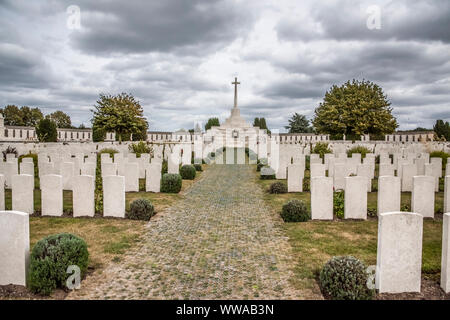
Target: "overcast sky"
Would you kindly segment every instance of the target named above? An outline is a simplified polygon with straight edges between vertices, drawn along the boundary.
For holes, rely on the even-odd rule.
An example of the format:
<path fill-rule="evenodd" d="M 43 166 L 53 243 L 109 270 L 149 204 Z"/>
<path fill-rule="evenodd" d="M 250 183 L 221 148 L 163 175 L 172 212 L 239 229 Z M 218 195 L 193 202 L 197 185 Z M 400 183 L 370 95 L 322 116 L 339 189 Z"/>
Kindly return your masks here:
<path fill-rule="evenodd" d="M 150 130 L 170 131 L 193 128 L 195 120 L 205 122 L 209 117 L 218 116 L 221 122 L 228 116 L 233 103 L 233 80 L 236 75 L 239 81 L 238 102 L 243 116 L 250 122 L 257 116 L 266 118 L 269 128 L 282 130 L 291 114 L 297 112 L 310 118 L 327 90 L 334 84 L 339 85 L 352 78 L 372 80 L 382 87 L 390 100 L 401 129 L 412 129 L 418 126 L 431 127 L 437 118 L 450 120 L 450 0 L 336 1 L 282 1 L 278 0 L 208 1 L 182 0 L 112 1 L 102 0 L 76 1 L 0 0 L 0 105 L 15 104 L 41 107 L 45 114 L 60 109 L 71 115 L 73 124 L 90 126 L 91 110 L 100 93 L 130 92 L 139 100 L 149 120 Z M 80 28 L 76 28 L 76 16 L 67 8 L 74 4 L 80 8 Z M 376 9 L 373 4 L 380 9 L 381 29 L 376 29 Z"/>

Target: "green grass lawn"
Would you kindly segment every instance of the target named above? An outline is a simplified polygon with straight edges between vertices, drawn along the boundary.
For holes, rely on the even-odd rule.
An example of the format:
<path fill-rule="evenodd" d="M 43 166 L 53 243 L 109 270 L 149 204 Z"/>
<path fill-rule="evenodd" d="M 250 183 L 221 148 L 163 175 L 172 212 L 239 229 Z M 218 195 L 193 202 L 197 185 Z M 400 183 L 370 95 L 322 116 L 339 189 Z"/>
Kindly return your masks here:
<path fill-rule="evenodd" d="M 48 217 L 34 216 L 30 217 L 30 245 L 32 250 L 35 243 L 48 235 L 65 232 L 71 233 L 79 236 L 84 239 L 87 243 L 90 256 L 89 261 L 89 268 L 101 270 L 103 266 L 112 261 L 117 262 L 121 260 L 121 256 L 128 250 L 132 249 L 141 240 L 142 236 L 145 232 L 146 221 L 137 221 L 124 219 L 110 218 L 105 218 L 96 215 L 94 218 L 53 217 Z M 129 210 L 130 202 L 136 199 L 143 198 L 149 199 L 155 207 L 156 213 L 160 212 L 183 197 L 183 193 L 196 181 L 201 179 L 202 173 L 197 171 L 195 180 L 183 180 L 181 192 L 177 194 L 157 193 L 149 193 L 145 192 L 145 179 L 140 179 L 140 192 L 132 192 L 126 193 L 126 209 Z M 63 208 L 65 213 L 72 213 L 72 191 L 65 191 L 63 193 Z M 37 178 L 36 188 L 34 191 L 34 204 L 35 212 L 40 212 L 41 208 L 41 192 L 37 187 L 40 180 Z M 11 210 L 11 189 L 5 189 L 5 204 L 6 210 Z M 205 164 L 202 169 L 208 169 Z"/>
<path fill-rule="evenodd" d="M 361 260 L 368 266 L 376 264 L 378 219 L 372 216 L 367 221 L 353 221 L 336 219 L 332 221 L 311 221 L 299 223 L 284 223 L 283 227 L 293 248 L 293 254 L 296 262 L 294 271 L 297 276 L 292 279 L 293 283 L 300 288 L 314 288 L 318 274 L 325 263 L 333 256 L 352 255 Z M 424 219 L 423 248 L 423 260 L 422 269 L 424 276 L 437 281 L 440 276 L 441 256 L 443 191 L 435 194 L 435 195 L 435 203 L 436 219 Z M 258 174 L 257 182 L 264 191 L 264 200 L 275 212 L 280 213 L 283 205 L 290 200 L 296 199 L 305 201 L 308 207 L 310 206 L 310 192 L 299 193 L 271 194 L 268 191 L 270 184 L 276 181 L 288 182 L 284 180 L 260 180 Z M 370 192 L 368 196 L 368 210 L 376 213 L 377 205 L 377 192 Z M 410 191 L 401 194 L 401 204 L 404 209 L 410 209 L 411 195 Z"/>

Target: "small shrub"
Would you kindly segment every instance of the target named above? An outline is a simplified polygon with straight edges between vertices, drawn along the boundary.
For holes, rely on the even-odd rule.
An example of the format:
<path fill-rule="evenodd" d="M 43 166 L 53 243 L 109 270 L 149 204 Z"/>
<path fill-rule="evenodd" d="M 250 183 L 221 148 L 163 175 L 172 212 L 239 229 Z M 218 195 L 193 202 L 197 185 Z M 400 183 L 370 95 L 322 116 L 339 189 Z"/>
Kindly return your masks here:
<path fill-rule="evenodd" d="M 134 200 L 130 205 L 130 210 L 126 213 L 126 217 L 127 219 L 136 220 L 141 220 L 148 221 L 154 214 L 154 207 L 151 202 L 147 199 L 145 199 L 141 198 L 141 199 Z"/>
<path fill-rule="evenodd" d="M 272 194 L 278 194 L 287 193 L 287 186 L 285 183 L 281 182 L 275 182 L 270 185 L 269 192 Z"/>
<path fill-rule="evenodd" d="M 332 150 L 328 148 L 328 143 L 324 142 L 317 142 L 313 148 L 312 149 L 312 153 L 319 154 L 322 159 L 326 153 L 332 153 Z"/>
<path fill-rule="evenodd" d="M 343 257 L 334 257 L 326 263 L 320 273 L 320 284 L 323 291 L 326 295 L 333 299 L 340 300 L 370 300 L 375 292 L 367 288 L 368 275 L 366 271 L 366 266 L 359 260 L 351 256 L 345 256 Z"/>
<path fill-rule="evenodd" d="M 351 157 L 353 153 L 359 153 L 361 154 L 361 158 L 365 158 L 367 153 L 371 153 L 371 152 L 368 148 L 361 146 L 355 146 L 347 151 L 347 156 L 350 157 Z"/>
<path fill-rule="evenodd" d="M 296 200 L 292 200 L 283 205 L 281 215 L 282 219 L 286 222 L 304 222 L 309 220 L 310 218 L 310 214 L 308 210 L 308 208 L 304 201 Z"/>
<path fill-rule="evenodd" d="M 345 195 L 344 190 L 336 190 L 338 191 L 334 192 L 334 214 L 339 218 L 344 218 L 344 209 Z"/>
<path fill-rule="evenodd" d="M 66 281 L 70 275 L 66 273 L 67 269 L 70 265 L 75 265 L 79 267 L 81 272 L 81 277 L 85 275 L 88 265 L 88 259 L 89 255 L 86 242 L 82 239 L 74 235 L 66 233 L 63 233 L 49 236 L 37 242 L 32 251 L 30 258 L 30 264 L 28 278 L 28 282 L 31 292 L 47 295 L 52 293 L 54 289 L 66 287 Z"/>
<path fill-rule="evenodd" d="M 146 153 L 150 154 L 151 158 L 153 155 L 153 148 L 147 143 L 143 141 L 138 141 L 140 142 L 130 144 L 128 147 L 129 151 L 136 154 L 137 158 L 141 156 L 141 154 Z"/>
<path fill-rule="evenodd" d="M 276 178 L 274 169 L 266 166 L 261 168 L 261 174 L 260 178 L 263 180 L 271 180 Z"/>
<path fill-rule="evenodd" d="M 9 146 L 3 151 L 2 152 L 3 156 L 3 160 L 6 161 L 6 155 L 10 153 L 15 154 L 16 159 L 17 158 L 18 152 L 16 148 L 11 146 Z"/>
<path fill-rule="evenodd" d="M 177 174 L 172 174 L 166 173 L 162 176 L 161 185 L 161 192 L 168 193 L 176 193 L 180 192 L 182 184 L 182 179 L 181 175 Z"/>
<path fill-rule="evenodd" d="M 184 179 L 188 180 L 192 180 L 195 178 L 196 174 L 196 168 L 192 165 L 183 165 L 180 169 L 180 174 L 183 180 Z"/>
<path fill-rule="evenodd" d="M 161 173 L 162 175 L 168 173 L 168 162 L 167 160 L 163 160 L 162 163 L 161 169 Z"/>
<path fill-rule="evenodd" d="M 303 181 L 303 192 L 311 191 L 310 190 L 310 178 L 304 178 Z"/>
<path fill-rule="evenodd" d="M 442 165 L 444 169 L 445 169 L 447 162 L 447 158 L 450 157 L 450 154 L 442 151 L 435 151 L 430 153 L 430 158 L 435 157 L 443 158 L 442 159 Z"/>
<path fill-rule="evenodd" d="M 202 166 L 201 164 L 194 164 L 195 170 L 200 172 L 203 171 Z"/>

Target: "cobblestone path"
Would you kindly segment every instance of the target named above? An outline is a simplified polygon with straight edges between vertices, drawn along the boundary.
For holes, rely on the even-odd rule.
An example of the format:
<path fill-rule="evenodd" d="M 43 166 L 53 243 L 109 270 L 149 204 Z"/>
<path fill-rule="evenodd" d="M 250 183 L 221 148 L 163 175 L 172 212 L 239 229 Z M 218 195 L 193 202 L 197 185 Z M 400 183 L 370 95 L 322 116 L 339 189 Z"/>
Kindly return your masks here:
<path fill-rule="evenodd" d="M 267 208 L 262 197 L 262 191 L 255 181 L 256 175 L 252 166 L 246 165 L 212 165 L 203 173 L 203 177 L 190 188 L 183 199 L 153 218 L 148 225 L 148 231 L 136 250 L 128 253 L 120 263 L 112 263 L 100 274 L 94 274 L 83 281 L 81 289 L 70 294 L 69 299 L 89 298 L 104 299 L 298 299 L 307 298 L 312 293 L 296 291 L 288 280 L 293 276 L 289 244 L 280 227 L 281 219 Z"/>

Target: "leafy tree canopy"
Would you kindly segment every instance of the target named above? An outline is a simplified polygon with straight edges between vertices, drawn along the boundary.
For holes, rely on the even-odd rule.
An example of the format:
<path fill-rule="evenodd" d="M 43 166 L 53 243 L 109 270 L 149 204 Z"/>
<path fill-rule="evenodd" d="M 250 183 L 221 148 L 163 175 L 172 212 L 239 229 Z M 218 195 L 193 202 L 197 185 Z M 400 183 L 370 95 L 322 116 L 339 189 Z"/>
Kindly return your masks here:
<path fill-rule="evenodd" d="M 450 126 L 449 122 L 444 122 L 443 120 L 439 119 L 433 127 L 433 129 L 438 138 L 442 139 L 442 137 L 445 138 L 445 141 L 450 141 Z"/>
<path fill-rule="evenodd" d="M 97 130 L 99 129 L 105 132 L 115 132 L 121 142 L 123 137 L 132 135 L 142 136 L 142 133 L 148 129 L 148 123 L 143 114 L 143 109 L 139 102 L 130 94 L 122 93 L 117 95 L 109 95 L 101 94 L 93 110 L 93 117 L 92 121 L 93 127 Z"/>
<path fill-rule="evenodd" d="M 5 108 L 0 110 L 3 115 L 5 125 L 18 126 L 36 126 L 38 122 L 44 118 L 42 113 L 39 108 L 31 108 L 27 106 L 24 106 L 20 108 L 14 105 L 7 105 Z"/>
<path fill-rule="evenodd" d="M 53 121 L 47 116 L 46 118 L 39 121 L 36 127 L 36 133 L 40 142 L 56 142 L 57 140 L 57 127 L 54 121 Z"/>
<path fill-rule="evenodd" d="M 361 135 L 364 134 L 386 134 L 394 132 L 398 125 L 396 120 L 392 114 L 391 104 L 379 86 L 369 81 L 364 81 L 352 80 L 339 87 L 335 85 L 326 93 L 323 101 L 315 111 L 315 116 L 312 123 L 318 133 L 333 134 Z"/>
<path fill-rule="evenodd" d="M 57 128 L 72 128 L 71 120 L 70 116 L 62 111 L 59 111 L 59 110 L 50 114 L 49 117 L 52 121 L 54 121 L 57 126 Z"/>
<path fill-rule="evenodd" d="M 289 130 L 289 133 L 309 133 L 313 131 L 311 125 L 310 127 L 309 121 L 305 116 L 297 113 L 293 113 L 295 114 L 288 120 L 289 125 L 284 127 Z"/>
<path fill-rule="evenodd" d="M 211 129 L 212 126 L 220 126 L 220 123 L 218 118 L 209 118 L 206 124 L 205 125 L 205 130 L 207 130 Z"/>

